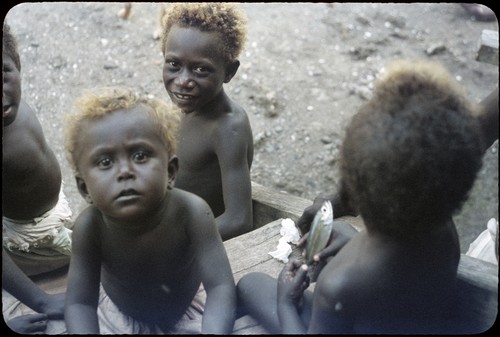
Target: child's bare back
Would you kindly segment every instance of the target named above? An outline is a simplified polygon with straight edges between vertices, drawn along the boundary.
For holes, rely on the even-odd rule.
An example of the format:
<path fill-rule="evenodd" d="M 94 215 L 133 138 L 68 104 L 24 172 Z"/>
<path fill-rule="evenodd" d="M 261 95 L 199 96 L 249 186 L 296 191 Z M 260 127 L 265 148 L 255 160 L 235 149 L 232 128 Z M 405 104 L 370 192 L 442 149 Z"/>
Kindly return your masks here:
<path fill-rule="evenodd" d="M 453 223 L 449 222 L 449 228 L 440 228 L 427 236 L 425 240 L 391 241 L 382 235 L 373 234 L 363 231 L 352 238 L 322 270 L 317 280 L 316 289 L 322 293 L 313 304 L 320 314 L 312 318 L 310 326 L 322 326 L 322 331 L 342 331 L 348 323 L 351 333 L 407 333 L 408 331 L 426 333 L 437 332 L 443 325 L 443 313 L 449 312 L 450 297 L 454 290 L 453 285 L 459 258 L 458 243 Z M 345 318 L 340 321 L 333 318 L 340 316 Z"/>

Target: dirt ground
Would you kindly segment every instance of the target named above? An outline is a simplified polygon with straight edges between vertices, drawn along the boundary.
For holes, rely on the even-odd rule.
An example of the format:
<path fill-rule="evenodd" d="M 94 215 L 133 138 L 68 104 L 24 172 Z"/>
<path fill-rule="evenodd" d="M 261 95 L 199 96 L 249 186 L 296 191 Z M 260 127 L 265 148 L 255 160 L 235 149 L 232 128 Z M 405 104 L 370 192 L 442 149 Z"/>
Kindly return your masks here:
<path fill-rule="evenodd" d="M 251 173 L 253 181 L 312 200 L 319 193 L 330 193 L 338 188 L 338 159 L 345 126 L 361 104 L 371 95 L 372 83 L 380 69 L 391 60 L 402 58 L 428 59 L 442 62 L 466 88 L 471 101 L 479 102 L 498 84 L 498 66 L 475 61 L 482 29 L 498 30 L 498 21 L 482 22 L 474 20 L 459 4 L 445 3 L 386 4 L 376 3 L 243 3 L 242 7 L 248 16 L 248 40 L 240 59 L 241 65 L 235 77 L 226 87 L 227 93 L 247 110 L 253 129 L 255 145 L 255 156 Z M 17 36 L 22 64 L 23 96 L 36 110 L 47 137 L 61 163 L 65 184 L 64 189 L 76 214 L 86 205 L 77 190 L 63 150 L 62 117 L 83 89 L 106 85 L 127 85 L 168 100 L 161 78 L 162 58 L 159 42 L 154 36 L 159 16 L 160 3 L 134 3 L 131 16 L 125 21 L 117 16 L 124 3 L 75 2 L 71 3 L 21 3 L 6 13 L 6 19 Z M 491 217 L 498 218 L 498 141 L 485 153 L 483 167 L 467 203 L 455 218 L 461 239 L 462 252 L 466 251 L 470 242 L 483 230 Z"/>

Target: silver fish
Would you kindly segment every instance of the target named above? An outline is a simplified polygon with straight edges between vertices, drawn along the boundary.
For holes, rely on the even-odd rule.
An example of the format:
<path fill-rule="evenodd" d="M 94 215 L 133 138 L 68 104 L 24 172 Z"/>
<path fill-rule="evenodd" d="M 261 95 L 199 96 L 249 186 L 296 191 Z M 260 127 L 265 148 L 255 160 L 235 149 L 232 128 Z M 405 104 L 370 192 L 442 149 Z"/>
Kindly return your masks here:
<path fill-rule="evenodd" d="M 310 264 L 313 260 L 313 256 L 326 247 L 330 237 L 333 227 L 333 209 L 332 205 L 330 201 L 326 200 L 316 214 L 312 222 L 311 228 L 307 239 L 306 252 L 306 262 Z"/>

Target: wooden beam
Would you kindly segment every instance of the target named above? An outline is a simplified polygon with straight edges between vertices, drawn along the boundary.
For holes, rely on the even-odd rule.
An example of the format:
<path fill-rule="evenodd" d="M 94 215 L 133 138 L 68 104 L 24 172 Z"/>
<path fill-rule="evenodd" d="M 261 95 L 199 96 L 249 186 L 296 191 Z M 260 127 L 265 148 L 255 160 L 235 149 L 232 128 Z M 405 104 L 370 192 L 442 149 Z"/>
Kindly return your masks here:
<path fill-rule="evenodd" d="M 489 63 L 498 66 L 499 64 L 499 36 L 498 31 L 490 30 L 482 30 L 481 37 L 480 46 L 476 58 L 476 60 L 480 62 Z"/>
<path fill-rule="evenodd" d="M 314 203 L 310 200 L 296 196 L 283 191 L 278 191 L 274 189 L 252 182 L 253 215 L 254 221 L 254 229 L 259 228 L 277 219 L 284 218 L 290 218 L 296 223 L 305 209 Z M 345 216 L 337 219 L 346 221 L 358 230 L 358 231 L 364 228 L 362 220 L 360 217 Z"/>
<path fill-rule="evenodd" d="M 284 218 L 289 218 L 296 222 L 306 207 L 312 206 L 312 201 L 280 191 L 252 182 L 252 189 L 254 228 L 258 228 L 277 219 Z"/>

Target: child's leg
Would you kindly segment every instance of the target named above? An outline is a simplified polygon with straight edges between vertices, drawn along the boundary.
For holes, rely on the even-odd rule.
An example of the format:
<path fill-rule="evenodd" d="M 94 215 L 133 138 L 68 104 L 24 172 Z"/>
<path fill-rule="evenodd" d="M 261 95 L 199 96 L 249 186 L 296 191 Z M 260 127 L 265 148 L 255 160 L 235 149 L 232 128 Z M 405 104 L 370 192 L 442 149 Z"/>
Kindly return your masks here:
<path fill-rule="evenodd" d="M 277 334 L 281 332 L 277 310 L 277 280 L 266 274 L 254 272 L 246 275 L 241 278 L 237 285 L 238 303 L 238 308 L 253 317 L 268 330 L 272 333 Z M 307 327 L 310 321 L 312 304 L 312 294 L 309 290 L 304 293 L 304 304 L 301 317 Z"/>
<path fill-rule="evenodd" d="M 238 303 L 238 307 L 242 306 L 245 311 L 253 317 L 268 330 L 272 333 L 276 334 L 281 332 L 277 311 L 277 280 L 266 274 L 254 272 L 246 275 L 241 278 L 237 285 Z"/>

